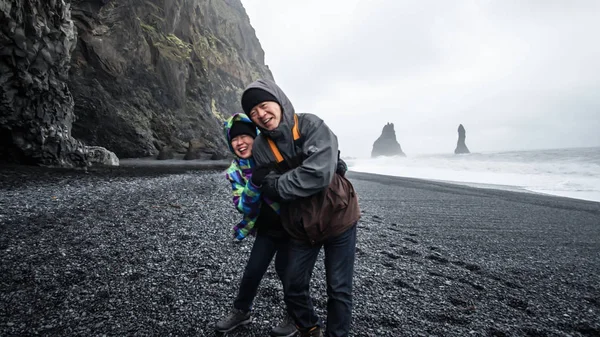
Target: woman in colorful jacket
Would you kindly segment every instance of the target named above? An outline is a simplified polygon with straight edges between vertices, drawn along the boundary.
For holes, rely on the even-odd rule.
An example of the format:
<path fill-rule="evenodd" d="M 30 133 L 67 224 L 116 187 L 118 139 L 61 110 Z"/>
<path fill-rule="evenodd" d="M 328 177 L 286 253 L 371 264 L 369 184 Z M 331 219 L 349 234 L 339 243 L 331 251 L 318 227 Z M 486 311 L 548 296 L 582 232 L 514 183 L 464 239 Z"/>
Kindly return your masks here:
<path fill-rule="evenodd" d="M 255 165 L 252 156 L 252 146 L 258 130 L 245 114 L 238 113 L 232 116 L 225 122 L 224 133 L 234 157 L 232 162 L 226 173 L 227 178 L 231 183 L 233 194 L 233 202 L 236 208 L 243 214 L 243 218 L 233 229 L 235 239 L 242 240 L 250 235 L 255 235 L 253 247 L 242 277 L 238 293 L 233 305 L 232 312 L 216 323 L 216 331 L 224 333 L 251 322 L 251 308 L 261 280 L 275 255 L 275 268 L 279 278 L 283 283 L 285 270 L 287 263 L 287 247 L 289 243 L 289 238 L 282 226 L 279 214 L 279 205 L 261 196 L 259 188 L 268 171 L 264 170 L 253 170 Z M 293 322 L 286 313 L 283 321 L 271 331 L 271 336 L 293 336 L 297 331 Z"/>

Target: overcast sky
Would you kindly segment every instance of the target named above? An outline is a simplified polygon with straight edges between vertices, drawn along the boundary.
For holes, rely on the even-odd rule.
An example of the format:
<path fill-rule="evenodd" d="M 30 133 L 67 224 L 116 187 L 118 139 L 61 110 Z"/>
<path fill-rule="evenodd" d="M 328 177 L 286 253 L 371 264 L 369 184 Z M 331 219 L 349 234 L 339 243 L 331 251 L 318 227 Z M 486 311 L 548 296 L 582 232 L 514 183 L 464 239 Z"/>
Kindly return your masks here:
<path fill-rule="evenodd" d="M 600 1 L 556 0 L 455 0 L 449 1 L 351 0 L 242 0 L 266 55 L 266 61 L 278 83 L 290 98 L 297 112 L 310 112 L 322 117 L 338 136 L 341 149 L 346 156 L 368 156 L 386 121 L 394 123 L 398 140 L 407 155 L 423 153 L 452 153 L 456 144 L 458 124 L 463 123 L 467 132 L 467 144 L 472 152 L 592 146 L 600 146 Z"/>

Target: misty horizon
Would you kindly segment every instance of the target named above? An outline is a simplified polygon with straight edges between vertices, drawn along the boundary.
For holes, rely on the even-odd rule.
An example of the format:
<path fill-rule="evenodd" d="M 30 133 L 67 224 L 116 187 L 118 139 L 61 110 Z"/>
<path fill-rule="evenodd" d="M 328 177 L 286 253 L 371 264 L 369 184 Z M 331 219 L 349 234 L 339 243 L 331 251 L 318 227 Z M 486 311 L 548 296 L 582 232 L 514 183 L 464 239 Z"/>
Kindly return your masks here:
<path fill-rule="evenodd" d="M 500 1 L 477 2 L 461 1 L 450 3 L 431 1 L 418 2 L 374 1 L 331 1 L 323 3 L 312 0 L 300 3 L 280 2 L 272 0 L 241 0 L 265 52 L 265 60 L 277 82 L 290 98 L 297 112 L 311 112 L 322 118 L 338 136 L 341 150 L 349 156 L 362 157 L 368 156 L 384 125 L 394 122 L 397 140 L 406 154 L 452 153 L 456 145 L 458 124 L 463 124 L 466 130 L 466 144 L 472 152 L 508 151 L 592 147 L 600 146 L 600 80 L 600 46 L 590 42 L 600 26 L 596 19 L 600 13 L 600 3 L 592 1 L 508 3 Z"/>

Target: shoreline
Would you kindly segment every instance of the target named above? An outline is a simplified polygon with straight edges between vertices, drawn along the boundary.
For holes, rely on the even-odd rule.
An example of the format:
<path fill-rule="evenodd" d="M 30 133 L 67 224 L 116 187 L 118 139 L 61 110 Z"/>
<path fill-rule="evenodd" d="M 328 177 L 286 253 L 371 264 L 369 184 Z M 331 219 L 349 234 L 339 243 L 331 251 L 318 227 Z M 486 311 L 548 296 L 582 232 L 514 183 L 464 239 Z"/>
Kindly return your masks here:
<path fill-rule="evenodd" d="M 86 168 L 73 168 L 47 167 L 12 164 L 0 164 L 0 178 L 3 171 L 13 171 L 17 174 L 22 171 L 24 176 L 34 173 L 33 180 L 50 175 L 71 174 L 115 174 L 127 176 L 146 176 L 183 173 L 190 172 L 215 171 L 225 171 L 231 163 L 231 159 L 217 160 L 194 160 L 186 161 L 181 159 L 157 160 L 152 157 L 146 158 L 128 158 L 123 160 L 124 163 L 118 166 L 94 166 Z M 577 201 L 600 204 L 600 201 L 580 198 L 569 195 L 553 194 L 542 191 L 530 190 L 524 187 L 508 185 L 477 183 L 410 177 L 405 177 L 383 174 L 348 170 L 348 176 L 357 175 L 362 176 L 385 177 L 389 179 L 395 179 L 399 181 L 429 183 L 463 187 L 482 190 L 501 191 L 523 194 L 528 194 L 547 197 L 562 198 Z M 40 173 L 40 177 L 34 176 Z"/>
<path fill-rule="evenodd" d="M 119 166 L 94 166 L 86 168 L 70 168 L 34 166 L 15 164 L 0 164 L 0 174 L 5 170 L 18 172 L 23 170 L 25 175 L 35 171 L 42 175 L 47 175 L 75 173 L 85 173 L 108 174 L 112 173 L 134 176 L 138 175 L 171 174 L 197 171 L 226 170 L 231 163 L 231 159 L 215 160 L 206 160 L 202 159 L 186 161 L 180 158 L 165 160 L 157 160 L 153 157 L 145 158 L 130 158 L 122 159 Z M 367 172 L 360 172 L 349 169 L 348 175 L 362 175 L 395 179 L 400 181 L 445 184 L 451 186 L 459 186 L 476 189 L 502 191 L 550 197 L 563 198 L 573 200 L 600 204 L 599 200 L 584 199 L 565 194 L 555 194 L 536 190 L 532 190 L 519 186 L 496 184 L 466 182 L 458 181 L 389 175 Z"/>
<path fill-rule="evenodd" d="M 364 174 L 378 175 L 403 179 L 413 179 L 436 182 L 469 187 L 475 188 L 488 189 L 517 192 L 518 193 L 525 193 L 566 198 L 577 200 L 600 203 L 600 196 L 592 195 L 594 196 L 582 196 L 580 192 L 579 197 L 577 191 L 547 191 L 531 189 L 521 186 L 500 184 L 484 183 L 459 181 L 435 179 L 426 178 L 410 177 L 381 174 L 369 172 L 362 172 L 349 170 L 349 172 L 354 172 Z"/>
<path fill-rule="evenodd" d="M 182 155 L 178 155 L 177 158 L 164 160 L 158 160 L 154 157 L 138 158 L 130 158 L 120 159 L 119 167 L 142 168 L 176 167 L 187 168 L 192 168 L 201 169 L 206 168 L 210 169 L 223 167 L 226 168 L 231 164 L 231 159 L 213 160 L 202 159 L 188 160 L 184 160 Z"/>

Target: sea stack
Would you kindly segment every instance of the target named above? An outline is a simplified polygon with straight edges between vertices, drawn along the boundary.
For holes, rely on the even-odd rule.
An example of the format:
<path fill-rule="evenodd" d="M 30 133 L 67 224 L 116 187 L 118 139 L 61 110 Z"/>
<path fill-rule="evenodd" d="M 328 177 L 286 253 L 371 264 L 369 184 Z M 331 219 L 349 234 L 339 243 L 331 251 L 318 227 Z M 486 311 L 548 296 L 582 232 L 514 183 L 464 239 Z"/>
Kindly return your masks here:
<path fill-rule="evenodd" d="M 382 132 L 379 138 L 374 142 L 371 157 L 386 156 L 405 156 L 398 141 L 397 141 L 393 123 L 387 123 L 383 128 Z"/>
<path fill-rule="evenodd" d="M 470 153 L 470 152 L 466 145 L 465 141 L 466 137 L 466 133 L 465 129 L 461 123 L 458 128 L 458 139 L 456 148 L 454 152 L 456 154 L 466 154 Z"/>

